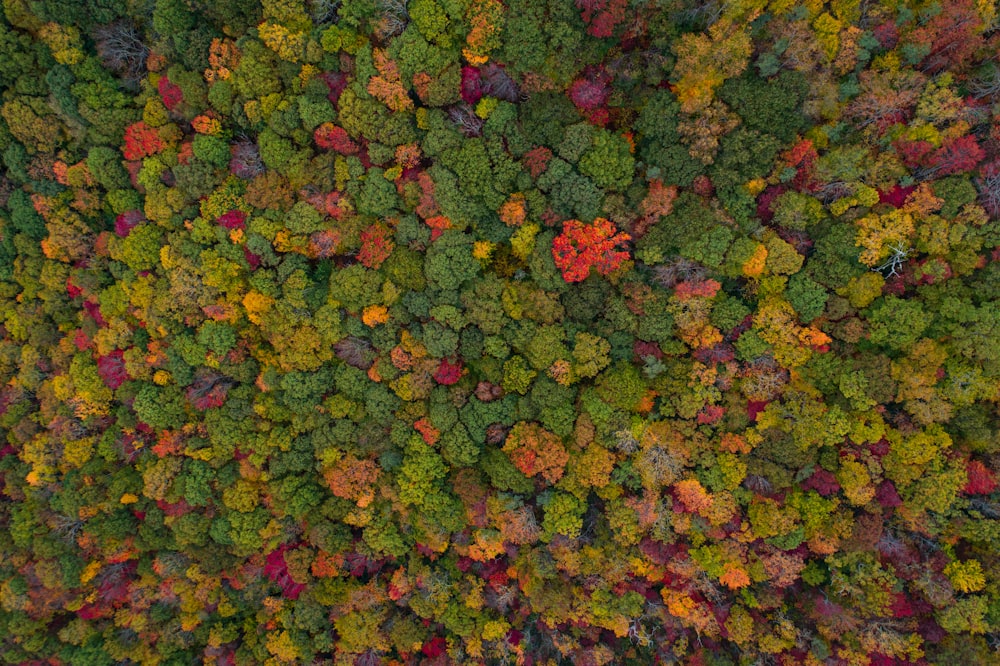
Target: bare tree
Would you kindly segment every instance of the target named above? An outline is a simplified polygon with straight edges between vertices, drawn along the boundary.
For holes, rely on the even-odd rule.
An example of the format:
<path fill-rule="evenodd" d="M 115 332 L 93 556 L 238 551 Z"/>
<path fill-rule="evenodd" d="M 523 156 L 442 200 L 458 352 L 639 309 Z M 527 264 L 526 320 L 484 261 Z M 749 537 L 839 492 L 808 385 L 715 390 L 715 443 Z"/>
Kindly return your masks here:
<path fill-rule="evenodd" d="M 309 0 L 308 4 L 309 12 L 314 23 L 318 25 L 325 25 L 337 22 L 339 18 L 338 11 L 342 4 L 341 0 Z"/>
<path fill-rule="evenodd" d="M 669 289 L 674 287 L 681 282 L 699 281 L 707 277 L 707 269 L 699 263 L 680 256 L 676 256 L 664 263 L 653 268 L 653 281 L 660 286 Z"/>
<path fill-rule="evenodd" d="M 887 278 L 901 275 L 901 268 L 908 258 L 910 250 L 904 248 L 900 245 L 890 246 L 891 254 L 887 260 L 882 264 L 872 269 L 872 271 L 882 273 Z"/>
<path fill-rule="evenodd" d="M 140 80 L 146 69 L 146 60 L 149 53 L 148 47 L 143 43 L 141 31 L 133 24 L 127 21 L 120 21 L 96 28 L 94 35 L 98 54 L 104 65 L 119 74 L 122 78 L 131 83 L 136 83 Z"/>
<path fill-rule="evenodd" d="M 480 136 L 484 125 L 484 120 L 477 116 L 470 105 L 463 103 L 450 108 L 448 112 L 448 116 L 451 121 L 456 124 L 462 133 L 469 137 Z"/>
<path fill-rule="evenodd" d="M 378 24 L 378 32 L 382 40 L 401 34 L 406 28 L 410 21 L 410 19 L 407 8 L 407 0 L 381 0 L 379 4 L 382 11 L 382 14 Z"/>

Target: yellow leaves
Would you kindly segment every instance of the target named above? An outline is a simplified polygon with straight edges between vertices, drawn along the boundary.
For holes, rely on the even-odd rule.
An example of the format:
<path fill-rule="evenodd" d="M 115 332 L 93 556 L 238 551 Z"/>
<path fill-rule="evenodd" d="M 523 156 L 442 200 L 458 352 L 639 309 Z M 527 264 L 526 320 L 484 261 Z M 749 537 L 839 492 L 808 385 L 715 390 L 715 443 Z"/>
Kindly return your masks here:
<path fill-rule="evenodd" d="M 269 635 L 266 643 L 268 651 L 281 663 L 297 663 L 301 656 L 300 650 L 296 647 L 292 638 L 288 631 L 282 631 L 279 633 Z"/>
<path fill-rule="evenodd" d="M 828 60 L 832 60 L 836 56 L 839 46 L 839 33 L 842 26 L 841 22 L 836 19 L 828 13 L 823 12 L 813 23 L 813 27 L 817 34 L 817 40 L 823 48 L 825 54 Z"/>
<path fill-rule="evenodd" d="M 80 572 L 80 580 L 82 584 L 86 584 L 95 577 L 101 568 L 101 561 L 92 561 Z"/>
<path fill-rule="evenodd" d="M 762 178 L 757 178 L 749 181 L 745 184 L 745 188 L 750 195 L 755 196 L 764 190 L 767 184 L 766 180 Z"/>
<path fill-rule="evenodd" d="M 842 461 L 836 476 L 838 481 L 841 485 L 844 493 L 850 503 L 856 506 L 863 506 L 872 500 L 875 495 L 875 489 L 866 466 L 851 457 Z"/>
<path fill-rule="evenodd" d="M 881 295 L 885 280 L 880 273 L 872 271 L 851 279 L 846 286 L 837 290 L 838 295 L 845 296 L 853 307 L 861 309 L 868 306 Z"/>
<path fill-rule="evenodd" d="M 986 584 L 986 580 L 979 561 L 975 560 L 968 560 L 964 562 L 955 561 L 948 564 L 945 568 L 944 573 L 957 591 L 964 593 L 976 592 L 982 590 Z"/>
<path fill-rule="evenodd" d="M 511 250 L 514 256 L 524 261 L 530 256 L 534 249 L 535 243 L 535 239 L 540 230 L 539 226 L 533 223 L 529 223 L 522 226 L 514 233 L 510 240 L 511 246 Z"/>
<path fill-rule="evenodd" d="M 258 325 L 262 325 L 263 321 L 263 317 L 270 309 L 274 302 L 273 298 L 255 291 L 250 291 L 244 297 L 242 301 L 243 305 L 247 312 L 248 317 L 250 321 Z"/>
<path fill-rule="evenodd" d="M 484 120 L 488 118 L 496 108 L 499 102 L 496 98 L 490 97 L 482 97 L 476 105 L 475 110 L 476 116 Z"/>
<path fill-rule="evenodd" d="M 586 487 L 602 488 L 610 482 L 610 476 L 614 468 L 615 461 L 614 455 L 602 446 L 591 442 L 577 461 L 576 475 L 581 484 Z"/>
<path fill-rule="evenodd" d="M 786 368 L 794 368 L 807 362 L 812 353 L 810 347 L 829 342 L 829 338 L 818 329 L 802 327 L 797 323 L 797 316 L 791 305 L 781 297 L 770 297 L 762 300 L 754 319 L 754 326 L 762 339 L 774 347 L 775 358 Z"/>
<path fill-rule="evenodd" d="M 79 29 L 72 26 L 64 26 L 57 23 L 48 23 L 39 30 L 39 38 L 49 47 L 56 62 L 66 65 L 74 65 L 82 62 L 85 56 L 82 50 L 82 43 Z"/>
<path fill-rule="evenodd" d="M 80 468 L 91 459 L 96 442 L 96 437 L 89 437 L 82 439 L 69 441 L 64 444 L 63 450 L 63 454 L 60 460 L 60 468 L 67 469 Z"/>
<path fill-rule="evenodd" d="M 138 496 L 134 494 L 130 493 L 124 493 L 120 499 L 120 503 L 125 505 L 132 504 L 138 502 Z"/>
<path fill-rule="evenodd" d="M 856 224 L 858 228 L 855 245 L 863 248 L 859 258 L 860 262 L 870 267 L 875 267 L 890 255 L 893 247 L 904 249 L 908 248 L 909 238 L 913 235 L 915 228 L 912 215 L 901 209 L 897 209 L 881 215 L 870 214 L 858 220 Z"/>
<path fill-rule="evenodd" d="M 484 626 L 482 632 L 482 639 L 488 641 L 503 639 L 508 633 L 511 625 L 505 620 L 501 619 L 487 622 Z"/>
<path fill-rule="evenodd" d="M 768 253 L 766 246 L 762 244 L 758 244 L 755 249 L 753 255 L 743 264 L 742 269 L 743 274 L 748 277 L 759 277 L 763 272 Z"/>
<path fill-rule="evenodd" d="M 259 37 L 267 47 L 276 53 L 281 59 L 291 62 L 297 62 L 303 57 L 306 45 L 306 35 L 302 32 L 293 32 L 284 26 L 269 22 L 264 22 L 258 28 Z"/>
<path fill-rule="evenodd" d="M 724 18 L 712 25 L 708 35 L 702 34 L 686 33 L 678 40 L 675 49 L 678 60 L 673 73 L 680 78 L 674 88 L 683 113 L 694 113 L 707 107 L 711 102 L 715 91 L 725 80 L 739 75 L 745 69 L 752 50 L 751 40 L 746 32 L 745 23 L 737 23 Z"/>
<path fill-rule="evenodd" d="M 489 262 L 495 249 L 495 243 L 483 240 L 479 240 L 474 243 L 473 248 L 473 257 L 482 261 Z"/>
<path fill-rule="evenodd" d="M 747 645 L 751 642 L 754 631 L 754 622 L 752 616 L 741 606 L 735 606 L 726 621 L 725 625 L 730 639 L 739 645 Z"/>

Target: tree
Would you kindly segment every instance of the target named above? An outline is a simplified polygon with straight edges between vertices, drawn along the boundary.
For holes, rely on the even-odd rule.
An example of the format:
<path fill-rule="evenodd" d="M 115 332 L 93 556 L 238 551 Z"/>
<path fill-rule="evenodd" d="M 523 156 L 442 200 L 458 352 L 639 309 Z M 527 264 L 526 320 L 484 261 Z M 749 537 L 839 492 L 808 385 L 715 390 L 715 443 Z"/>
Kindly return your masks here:
<path fill-rule="evenodd" d="M 601 275 L 607 275 L 617 269 L 629 256 L 628 252 L 617 248 L 629 241 L 631 237 L 627 234 L 616 230 L 611 222 L 603 218 L 597 218 L 590 226 L 576 220 L 570 220 L 564 223 L 562 233 L 553 240 L 552 255 L 566 282 L 581 282 L 588 276 L 591 268 L 595 268 Z"/>
<path fill-rule="evenodd" d="M 569 455 L 559 438 L 536 423 L 518 422 L 511 430 L 504 443 L 503 451 L 507 453 L 517 469 L 527 477 L 540 476 L 551 485 L 562 477 Z"/>

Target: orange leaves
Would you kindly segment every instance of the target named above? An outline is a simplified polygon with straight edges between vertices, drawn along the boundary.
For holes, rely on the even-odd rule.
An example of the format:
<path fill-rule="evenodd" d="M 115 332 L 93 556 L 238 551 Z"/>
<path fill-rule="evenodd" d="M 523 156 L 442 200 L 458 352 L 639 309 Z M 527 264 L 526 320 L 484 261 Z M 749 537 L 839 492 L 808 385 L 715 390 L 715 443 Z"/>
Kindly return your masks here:
<path fill-rule="evenodd" d="M 536 423 L 520 422 L 512 428 L 506 439 L 503 449 L 517 468 L 528 477 L 539 475 L 549 483 L 554 483 L 562 477 L 569 455 L 558 436 L 546 430 Z"/>
<path fill-rule="evenodd" d="M 673 210 L 673 203 L 679 194 L 676 185 L 665 185 L 661 179 L 651 179 L 649 183 L 649 191 L 641 203 L 639 211 L 643 218 L 639 224 L 642 229 L 649 229 L 657 222 L 659 217 L 671 214 Z M 642 234 L 636 231 L 637 236 Z"/>
<path fill-rule="evenodd" d="M 387 54 L 385 50 L 376 48 L 373 52 L 374 64 L 380 75 L 371 78 L 368 83 L 367 91 L 382 102 L 393 111 L 397 112 L 413 110 L 413 103 L 402 84 L 401 76 L 397 65 Z"/>
<path fill-rule="evenodd" d="M 723 574 L 720 578 L 721 583 L 730 589 L 734 590 L 748 586 L 751 582 L 749 576 L 743 567 L 735 563 L 730 562 L 725 565 L 725 569 Z"/>
<path fill-rule="evenodd" d="M 742 22 L 737 24 L 730 20 L 721 20 L 712 25 L 708 35 L 691 33 L 685 34 L 679 39 L 675 48 L 677 59 L 673 75 L 678 78 L 675 91 L 684 113 L 694 113 L 707 107 L 712 101 L 715 89 L 728 78 L 738 76 L 745 69 L 752 50 L 751 41 Z"/>
<path fill-rule="evenodd" d="M 361 246 L 358 255 L 359 262 L 367 268 L 378 269 L 391 254 L 394 248 L 391 230 L 383 224 L 375 224 L 362 231 L 360 236 Z"/>
<path fill-rule="evenodd" d="M 767 247 L 762 244 L 758 244 L 755 249 L 753 255 L 742 265 L 742 271 L 745 276 L 754 278 L 758 277 L 763 273 L 768 253 Z"/>
<path fill-rule="evenodd" d="M 525 222 L 527 210 L 525 198 L 523 194 L 515 193 L 501 206 L 499 213 L 501 219 L 507 226 L 518 227 Z"/>
<path fill-rule="evenodd" d="M 500 45 L 499 36 L 504 24 L 504 5 L 498 0 L 474 0 L 470 5 L 466 15 L 471 28 L 466 38 L 467 47 L 463 49 L 463 55 L 472 66 L 479 66 L 485 64 L 491 51 Z"/>
<path fill-rule="evenodd" d="M 142 120 L 127 127 L 125 131 L 123 153 L 127 160 L 137 160 L 158 153 L 164 149 L 165 145 L 156 130 L 150 127 Z"/>
<path fill-rule="evenodd" d="M 240 52 L 235 43 L 227 38 L 214 38 L 210 46 L 209 53 L 209 68 L 205 70 L 204 75 L 207 82 L 211 84 L 217 80 L 226 80 L 230 78 L 232 71 L 238 66 L 240 58 Z"/>
<path fill-rule="evenodd" d="M 685 479 L 674 484 L 674 488 L 678 501 L 689 511 L 699 513 L 706 511 L 712 505 L 712 499 L 700 482 L 696 479 Z"/>
<path fill-rule="evenodd" d="M 375 495 L 373 486 L 380 474 L 380 469 L 376 463 L 367 459 L 357 459 L 351 455 L 337 462 L 335 467 L 324 471 L 324 479 L 333 494 L 338 497 L 354 501 L 362 508 L 368 506 L 374 499 Z"/>
<path fill-rule="evenodd" d="M 362 321 L 366 326 L 371 327 L 386 323 L 389 319 L 388 309 L 384 306 L 380 305 L 371 305 L 364 308 L 362 315 Z"/>
<path fill-rule="evenodd" d="M 720 448 L 725 451 L 733 453 L 750 453 L 751 448 L 744 437 L 735 433 L 726 433 L 721 436 Z"/>
<path fill-rule="evenodd" d="M 629 253 L 618 248 L 632 239 L 630 235 L 617 230 L 613 223 L 603 218 L 598 218 L 589 226 L 575 219 L 564 222 L 563 232 L 553 240 L 552 252 L 556 265 L 563 273 L 564 280 L 571 283 L 583 281 L 589 274 L 591 268 L 595 268 L 601 275 L 607 275 L 615 270 L 629 257 Z"/>

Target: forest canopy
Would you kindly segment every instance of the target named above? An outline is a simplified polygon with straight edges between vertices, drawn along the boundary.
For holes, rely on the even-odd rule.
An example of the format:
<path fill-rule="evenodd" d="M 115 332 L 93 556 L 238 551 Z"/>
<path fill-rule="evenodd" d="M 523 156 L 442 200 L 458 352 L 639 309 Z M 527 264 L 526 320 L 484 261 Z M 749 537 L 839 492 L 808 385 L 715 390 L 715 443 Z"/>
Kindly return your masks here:
<path fill-rule="evenodd" d="M 0 663 L 49 666 L 178 665 L 632 664 L 866 666 L 1000 663 L 1000 14 L 989 0 L 131 0 L 3 0 L 0 28 Z"/>

